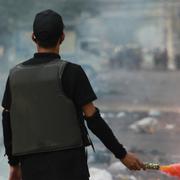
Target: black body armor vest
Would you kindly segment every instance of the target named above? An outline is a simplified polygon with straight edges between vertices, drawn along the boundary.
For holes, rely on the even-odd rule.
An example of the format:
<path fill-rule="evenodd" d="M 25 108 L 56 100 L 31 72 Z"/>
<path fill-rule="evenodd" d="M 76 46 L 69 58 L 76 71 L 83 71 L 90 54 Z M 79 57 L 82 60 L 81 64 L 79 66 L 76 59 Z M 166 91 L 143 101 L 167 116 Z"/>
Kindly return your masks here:
<path fill-rule="evenodd" d="M 12 68 L 10 72 L 10 85 L 12 97 L 12 102 L 10 110 L 10 114 L 12 134 L 12 155 L 23 155 L 25 154 L 60 150 L 83 146 L 80 127 L 80 123 L 77 117 L 77 113 L 73 101 L 66 96 L 63 91 L 61 81 L 62 74 L 67 61 L 56 59 L 50 62 L 37 65 L 24 65 L 21 63 Z"/>

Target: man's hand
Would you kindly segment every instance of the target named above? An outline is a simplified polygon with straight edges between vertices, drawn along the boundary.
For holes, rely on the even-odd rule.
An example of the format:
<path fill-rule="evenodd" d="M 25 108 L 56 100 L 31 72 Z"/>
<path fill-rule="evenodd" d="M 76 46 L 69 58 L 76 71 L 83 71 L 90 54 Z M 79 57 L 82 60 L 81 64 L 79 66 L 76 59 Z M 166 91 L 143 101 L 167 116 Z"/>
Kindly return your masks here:
<path fill-rule="evenodd" d="M 127 153 L 125 157 L 122 159 L 121 160 L 122 163 L 130 170 L 139 170 L 143 169 L 144 170 L 146 169 L 144 165 L 135 155 L 131 153 Z"/>
<path fill-rule="evenodd" d="M 10 166 L 10 169 L 9 180 L 22 180 L 21 168 L 18 164 L 17 166 Z"/>

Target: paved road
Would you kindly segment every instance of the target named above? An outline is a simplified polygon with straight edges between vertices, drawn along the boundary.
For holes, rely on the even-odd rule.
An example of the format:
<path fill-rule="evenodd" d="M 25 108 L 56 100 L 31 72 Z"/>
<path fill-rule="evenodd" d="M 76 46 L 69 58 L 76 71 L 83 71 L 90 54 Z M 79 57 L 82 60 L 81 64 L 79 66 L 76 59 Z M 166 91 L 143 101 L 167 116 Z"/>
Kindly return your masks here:
<path fill-rule="evenodd" d="M 169 72 L 143 71 L 136 72 L 113 70 L 113 71 L 99 75 L 103 79 L 105 84 L 107 88 L 110 93 L 107 93 L 99 97 L 99 101 L 95 102 L 105 110 L 120 110 L 124 109 L 137 110 L 159 109 L 163 111 L 180 111 L 180 72 L 176 71 Z"/>

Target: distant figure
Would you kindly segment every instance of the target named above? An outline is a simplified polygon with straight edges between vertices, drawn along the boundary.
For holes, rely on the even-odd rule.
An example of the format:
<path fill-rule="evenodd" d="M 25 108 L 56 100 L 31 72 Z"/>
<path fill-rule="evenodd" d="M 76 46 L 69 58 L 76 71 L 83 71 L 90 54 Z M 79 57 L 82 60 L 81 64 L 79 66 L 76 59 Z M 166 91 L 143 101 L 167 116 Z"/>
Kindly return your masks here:
<path fill-rule="evenodd" d="M 168 56 L 166 48 L 164 51 L 162 51 L 159 49 L 157 49 L 154 54 L 154 64 L 156 69 L 159 70 L 167 70 L 168 66 Z"/>
<path fill-rule="evenodd" d="M 46 10 L 37 14 L 34 21 L 33 28 L 32 39 L 35 43 L 37 47 L 37 53 L 30 59 L 18 64 L 10 70 L 2 103 L 4 109 L 2 114 L 3 116 L 2 122 L 3 126 L 4 142 L 5 150 L 10 168 L 9 180 L 89 180 L 89 174 L 85 147 L 92 144 L 85 126 L 85 119 L 88 127 L 121 162 L 130 170 L 137 170 L 144 169 L 144 165 L 137 157 L 132 154 L 127 152 L 123 145 L 119 143 L 109 126 L 103 119 L 98 108 L 94 106 L 93 101 L 97 99 L 95 94 L 85 73 L 80 65 L 71 63 L 67 61 L 62 60 L 59 54 L 60 47 L 65 37 L 64 31 L 64 25 L 61 16 L 57 13 L 51 10 Z"/>
<path fill-rule="evenodd" d="M 180 54 L 177 54 L 175 57 L 175 61 L 176 69 L 179 70 L 180 70 Z"/>
<path fill-rule="evenodd" d="M 114 53 L 110 59 L 110 66 L 113 68 L 118 68 L 130 70 L 139 70 L 141 69 L 141 65 L 143 60 L 142 53 L 140 48 L 130 48 L 124 47 L 126 48 L 121 49 Z"/>

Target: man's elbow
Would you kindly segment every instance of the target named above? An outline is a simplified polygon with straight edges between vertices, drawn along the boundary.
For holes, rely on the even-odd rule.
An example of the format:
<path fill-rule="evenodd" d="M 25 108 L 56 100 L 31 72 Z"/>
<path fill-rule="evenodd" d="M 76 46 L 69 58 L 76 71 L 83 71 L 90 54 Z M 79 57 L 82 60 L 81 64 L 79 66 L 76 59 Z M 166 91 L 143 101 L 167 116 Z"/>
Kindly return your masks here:
<path fill-rule="evenodd" d="M 89 103 L 83 106 L 82 109 L 85 116 L 85 117 L 89 117 L 93 116 L 96 111 L 96 108 L 92 102 L 90 103 Z"/>

